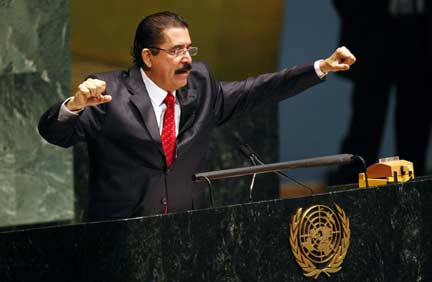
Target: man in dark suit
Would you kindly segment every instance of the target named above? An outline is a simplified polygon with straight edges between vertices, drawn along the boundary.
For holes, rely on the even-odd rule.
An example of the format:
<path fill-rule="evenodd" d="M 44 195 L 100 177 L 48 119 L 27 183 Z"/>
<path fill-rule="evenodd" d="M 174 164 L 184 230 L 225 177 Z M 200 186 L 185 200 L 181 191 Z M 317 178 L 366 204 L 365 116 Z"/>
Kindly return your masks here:
<path fill-rule="evenodd" d="M 187 23 L 177 15 L 166 11 L 145 17 L 138 26 L 134 42 L 133 53 L 135 65 L 126 71 L 118 71 L 93 75 L 79 86 L 74 96 L 53 106 L 41 118 L 39 125 L 40 134 L 48 141 L 59 146 L 67 147 L 82 141 L 87 142 L 90 161 L 90 192 L 89 219 L 121 218 L 194 209 L 205 207 L 203 188 L 201 184 L 193 183 L 191 177 L 195 173 L 205 170 L 206 157 L 212 130 L 227 121 L 234 115 L 266 103 L 274 103 L 296 94 L 320 82 L 320 77 L 331 71 L 347 70 L 356 58 L 344 47 L 339 48 L 328 58 L 309 65 L 295 67 L 271 74 L 264 74 L 244 81 L 228 82 L 215 81 L 206 64 L 193 62 L 191 57 L 197 53 L 197 47 L 192 47 Z"/>
<path fill-rule="evenodd" d="M 390 101 L 390 94 L 393 86 L 396 90 L 395 129 L 396 153 L 400 158 L 414 162 L 415 175 L 424 175 L 426 171 L 426 160 L 431 124 L 430 106 L 426 101 L 432 90 L 428 72 L 432 61 L 432 40 L 431 9 L 432 1 L 422 0 L 385 0 L 381 1 L 363 0 L 334 0 L 334 4 L 341 20 L 340 44 L 348 46 L 360 61 L 349 72 L 339 73 L 344 77 L 350 79 L 353 83 L 352 102 L 352 114 L 349 128 L 341 147 L 341 152 L 347 152 L 362 156 L 368 165 L 377 162 Z M 336 184 L 357 182 L 359 169 L 348 166 L 340 168 L 336 174 L 331 176 L 330 184 Z"/>

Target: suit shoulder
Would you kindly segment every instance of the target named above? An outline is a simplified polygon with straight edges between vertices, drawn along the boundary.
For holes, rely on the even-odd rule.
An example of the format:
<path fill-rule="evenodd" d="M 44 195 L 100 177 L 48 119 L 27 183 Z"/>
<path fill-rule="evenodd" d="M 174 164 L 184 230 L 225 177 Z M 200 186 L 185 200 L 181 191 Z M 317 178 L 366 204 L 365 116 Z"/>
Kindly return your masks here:
<path fill-rule="evenodd" d="M 205 62 L 199 61 L 194 62 L 192 64 L 192 72 L 196 72 L 205 73 L 211 74 L 211 71 L 209 66 Z"/>
<path fill-rule="evenodd" d="M 207 63 L 199 61 L 192 63 L 192 68 L 190 77 L 191 79 L 208 80 L 214 81 L 214 75 L 211 70 Z"/>

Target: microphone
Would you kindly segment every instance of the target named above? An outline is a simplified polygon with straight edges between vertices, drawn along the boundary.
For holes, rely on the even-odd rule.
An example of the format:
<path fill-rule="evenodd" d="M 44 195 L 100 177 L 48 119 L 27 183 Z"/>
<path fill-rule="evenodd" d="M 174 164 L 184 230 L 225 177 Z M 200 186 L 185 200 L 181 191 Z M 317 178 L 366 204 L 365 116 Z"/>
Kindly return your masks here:
<path fill-rule="evenodd" d="M 239 147 L 240 150 L 246 158 L 249 158 L 254 166 L 258 165 L 255 163 L 260 163 L 258 164 L 264 165 L 264 163 L 260 160 L 258 156 L 253 150 L 250 146 L 249 144 L 241 144 Z M 280 171 L 274 171 L 274 173 L 280 176 L 284 177 L 301 186 L 305 188 L 312 194 L 314 193 L 312 189 L 306 185 L 300 182 Z M 251 200 L 252 187 L 251 185 L 250 192 L 250 198 Z M 253 184 L 256 173 L 254 176 L 252 182 Z"/>
<path fill-rule="evenodd" d="M 198 182 L 202 182 L 205 180 L 220 179 L 250 175 L 254 173 L 261 174 L 259 173 L 278 172 L 282 169 L 288 169 L 307 168 L 316 167 L 345 164 L 352 163 L 354 156 L 350 154 L 338 154 L 340 155 L 335 155 L 312 158 L 307 159 L 284 162 L 263 165 L 259 165 L 252 167 L 248 167 L 229 169 L 215 171 L 203 172 L 192 175 L 192 181 Z"/>

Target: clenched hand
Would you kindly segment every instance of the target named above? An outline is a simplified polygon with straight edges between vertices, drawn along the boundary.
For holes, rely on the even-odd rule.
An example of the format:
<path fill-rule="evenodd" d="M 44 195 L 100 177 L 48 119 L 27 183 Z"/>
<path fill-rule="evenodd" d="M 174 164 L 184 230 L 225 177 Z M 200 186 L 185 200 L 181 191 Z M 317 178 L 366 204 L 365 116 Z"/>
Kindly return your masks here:
<path fill-rule="evenodd" d="M 320 61 L 320 69 L 325 73 L 332 71 L 332 72 L 343 71 L 349 70 L 351 65 L 355 63 L 356 59 L 354 55 L 344 46 L 337 48 L 335 52 L 329 57 L 327 59 L 323 60 Z"/>
<path fill-rule="evenodd" d="M 89 78 L 78 86 L 78 90 L 72 98 L 68 102 L 66 105 L 67 108 L 72 111 L 77 111 L 82 109 L 88 106 L 92 106 L 109 102 L 113 99 L 110 95 L 103 95 L 106 88 L 106 85 L 105 81 Z"/>

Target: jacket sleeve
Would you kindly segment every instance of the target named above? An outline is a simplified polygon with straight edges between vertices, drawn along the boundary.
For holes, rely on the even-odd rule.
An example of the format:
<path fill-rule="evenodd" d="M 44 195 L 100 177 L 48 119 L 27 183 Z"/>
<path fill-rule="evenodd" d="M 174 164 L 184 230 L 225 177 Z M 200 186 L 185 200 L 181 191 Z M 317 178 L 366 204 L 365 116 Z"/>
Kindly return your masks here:
<path fill-rule="evenodd" d="M 222 124 L 236 114 L 260 107 L 267 104 L 275 104 L 289 97 L 291 97 L 323 81 L 318 77 L 312 64 L 309 64 L 301 66 L 297 66 L 279 71 L 275 73 L 264 74 L 254 77 L 249 78 L 243 81 L 223 82 L 218 83 L 215 107 L 215 112 L 218 120 L 218 124 Z"/>
<path fill-rule="evenodd" d="M 96 136 L 97 132 L 101 129 L 105 113 L 105 105 L 92 106 L 86 107 L 78 116 L 74 116 L 64 121 L 59 121 L 58 118 L 60 109 L 63 101 L 54 105 L 43 114 L 39 120 L 38 129 L 41 136 L 50 143 L 63 147 L 69 147 L 79 142 L 86 141 L 87 138 Z"/>

